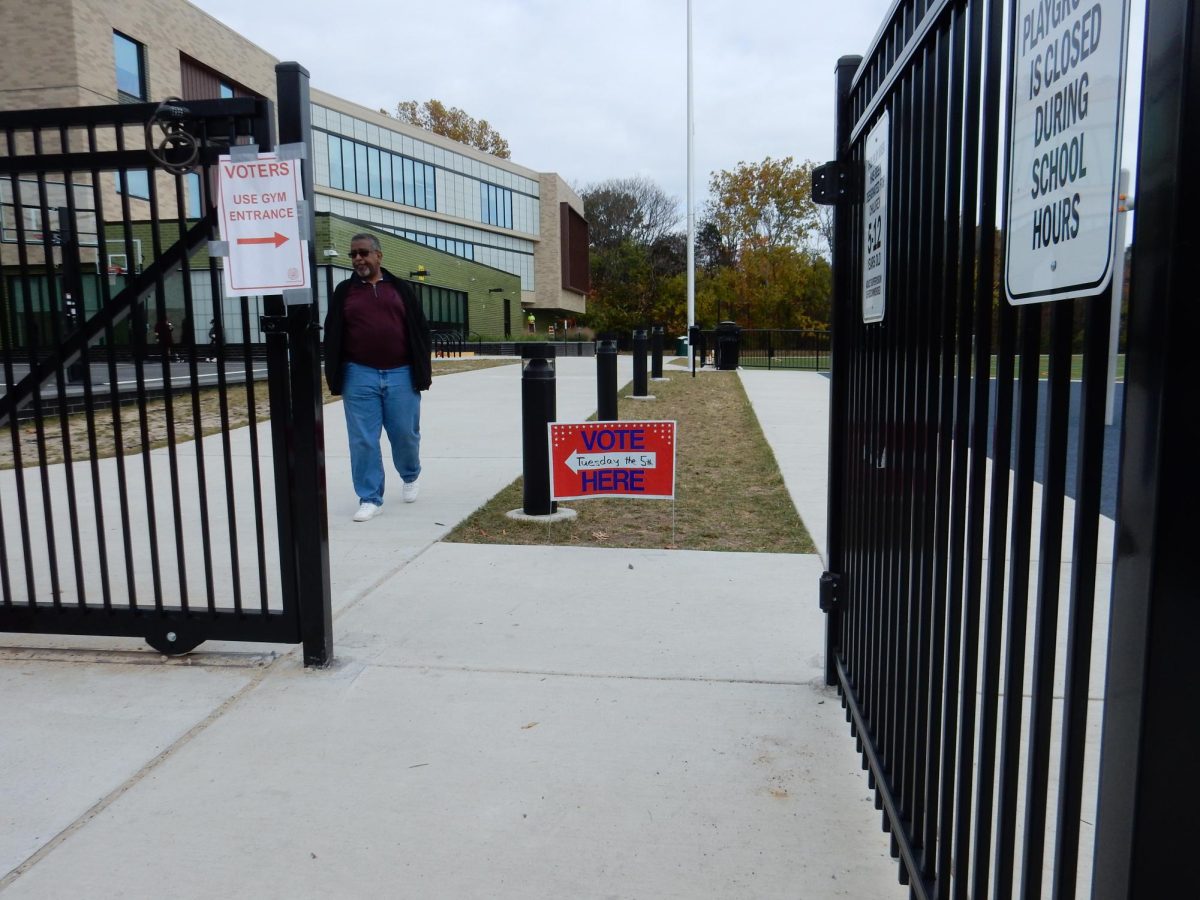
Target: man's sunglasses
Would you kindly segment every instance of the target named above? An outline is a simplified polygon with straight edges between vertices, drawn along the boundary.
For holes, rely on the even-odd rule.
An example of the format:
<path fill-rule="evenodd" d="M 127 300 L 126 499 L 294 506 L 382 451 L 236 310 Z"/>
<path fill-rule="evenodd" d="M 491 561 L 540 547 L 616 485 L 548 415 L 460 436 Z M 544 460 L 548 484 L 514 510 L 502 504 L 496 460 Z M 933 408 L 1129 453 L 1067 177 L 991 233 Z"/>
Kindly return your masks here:
<path fill-rule="evenodd" d="M 361 256 L 365 258 L 375 251 L 368 249 L 351 249 L 349 252 L 349 256 L 353 258 Z"/>

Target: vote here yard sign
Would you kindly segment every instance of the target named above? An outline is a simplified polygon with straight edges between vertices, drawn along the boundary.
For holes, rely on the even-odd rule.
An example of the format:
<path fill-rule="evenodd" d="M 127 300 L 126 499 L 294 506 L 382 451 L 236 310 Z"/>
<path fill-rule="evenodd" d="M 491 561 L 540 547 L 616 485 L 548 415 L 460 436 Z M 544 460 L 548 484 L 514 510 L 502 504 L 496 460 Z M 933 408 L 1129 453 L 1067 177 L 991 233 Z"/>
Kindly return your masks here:
<path fill-rule="evenodd" d="M 308 288 L 308 263 L 307 242 L 301 239 L 299 205 L 303 199 L 300 163 L 298 159 L 278 159 L 275 153 L 259 153 L 257 159 L 232 161 L 228 154 L 219 158 L 219 208 L 222 238 L 229 247 L 222 272 L 226 296 L 246 296 L 281 293 L 285 289 Z"/>
<path fill-rule="evenodd" d="M 671 421 L 551 423 L 549 427 L 552 500 L 577 500 L 604 497 L 618 497 L 652 499 L 674 499 L 676 421 Z"/>

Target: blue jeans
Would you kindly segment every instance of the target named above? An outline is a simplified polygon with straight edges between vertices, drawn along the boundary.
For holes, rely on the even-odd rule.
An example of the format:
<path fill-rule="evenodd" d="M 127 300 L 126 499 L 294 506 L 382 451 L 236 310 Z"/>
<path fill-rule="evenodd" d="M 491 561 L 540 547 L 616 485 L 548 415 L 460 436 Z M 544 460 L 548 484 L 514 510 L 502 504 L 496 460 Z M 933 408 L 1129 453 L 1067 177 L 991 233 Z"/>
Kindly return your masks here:
<path fill-rule="evenodd" d="M 360 501 L 382 505 L 385 479 L 380 442 L 381 429 L 386 430 L 391 447 L 393 464 L 404 482 L 417 480 L 421 470 L 419 454 L 420 434 L 420 394 L 413 390 L 410 366 L 381 370 L 347 361 L 344 368 L 343 399 L 350 450 L 352 481 Z"/>

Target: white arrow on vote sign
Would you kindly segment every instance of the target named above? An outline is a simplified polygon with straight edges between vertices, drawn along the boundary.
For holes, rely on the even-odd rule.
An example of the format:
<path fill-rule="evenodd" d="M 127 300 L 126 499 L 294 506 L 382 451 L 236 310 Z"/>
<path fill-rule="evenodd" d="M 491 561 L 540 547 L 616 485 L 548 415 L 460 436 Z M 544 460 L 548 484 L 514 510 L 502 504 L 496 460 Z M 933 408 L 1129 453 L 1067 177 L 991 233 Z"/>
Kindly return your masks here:
<path fill-rule="evenodd" d="M 574 450 L 564 463 L 576 474 L 581 470 L 591 471 L 605 469 L 656 469 L 656 452 L 652 451 L 595 453 L 580 453 Z"/>

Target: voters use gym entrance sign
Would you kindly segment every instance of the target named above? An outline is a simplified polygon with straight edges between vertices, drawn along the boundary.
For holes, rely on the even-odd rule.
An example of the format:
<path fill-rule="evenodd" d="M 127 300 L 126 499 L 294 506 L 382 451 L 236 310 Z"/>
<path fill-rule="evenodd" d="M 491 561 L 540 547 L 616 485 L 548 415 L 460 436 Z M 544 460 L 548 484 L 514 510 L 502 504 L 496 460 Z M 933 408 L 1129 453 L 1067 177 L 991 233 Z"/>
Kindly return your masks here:
<path fill-rule="evenodd" d="M 626 422 L 550 423 L 549 428 L 551 479 L 551 497 L 555 500 L 578 500 L 605 497 L 674 499 L 676 421 Z"/>
<path fill-rule="evenodd" d="M 259 153 L 251 158 L 234 159 L 228 154 L 220 156 L 218 163 L 219 179 L 218 205 L 221 235 L 228 248 L 223 271 L 223 287 L 226 296 L 252 296 L 308 288 L 308 247 L 301 234 L 301 204 L 303 200 L 300 159 L 279 159 L 276 153 Z"/>
<path fill-rule="evenodd" d="M 1009 303 L 1022 304 L 1095 295 L 1104 290 L 1112 276 L 1127 47 L 1128 0 L 1017 0 L 1015 31 L 1009 40 L 1010 66 L 1004 283 Z"/>

